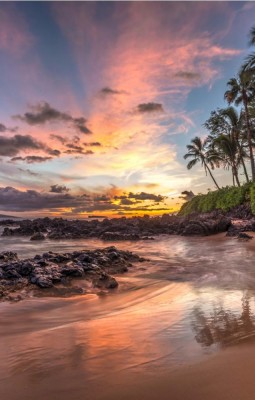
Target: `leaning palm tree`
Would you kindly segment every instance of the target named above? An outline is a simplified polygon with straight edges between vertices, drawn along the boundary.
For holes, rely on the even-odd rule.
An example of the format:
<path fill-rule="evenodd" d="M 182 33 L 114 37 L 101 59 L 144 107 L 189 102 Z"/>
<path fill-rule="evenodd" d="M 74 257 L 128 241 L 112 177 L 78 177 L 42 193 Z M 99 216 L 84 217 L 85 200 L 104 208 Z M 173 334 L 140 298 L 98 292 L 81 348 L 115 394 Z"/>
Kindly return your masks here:
<path fill-rule="evenodd" d="M 233 103 L 237 106 L 242 104 L 244 108 L 244 112 L 246 128 L 247 132 L 247 140 L 248 144 L 251 167 L 252 177 L 252 181 L 255 181 L 255 165 L 253 152 L 252 133 L 249 116 L 248 105 L 254 97 L 255 92 L 255 88 L 253 72 L 246 70 L 241 70 L 236 78 L 230 79 L 227 84 L 229 89 L 225 93 L 224 97 L 228 102 L 229 104 Z"/>
<path fill-rule="evenodd" d="M 208 172 L 217 188 L 220 189 L 211 171 L 210 166 L 213 170 L 213 158 L 208 157 L 206 150 L 206 141 L 202 141 L 200 137 L 195 137 L 195 138 L 191 140 L 191 144 L 187 145 L 188 152 L 184 155 L 184 159 L 192 158 L 191 159 L 187 164 L 187 168 L 190 169 L 194 166 L 195 166 L 199 161 L 204 168 L 207 176 L 207 172 Z"/>

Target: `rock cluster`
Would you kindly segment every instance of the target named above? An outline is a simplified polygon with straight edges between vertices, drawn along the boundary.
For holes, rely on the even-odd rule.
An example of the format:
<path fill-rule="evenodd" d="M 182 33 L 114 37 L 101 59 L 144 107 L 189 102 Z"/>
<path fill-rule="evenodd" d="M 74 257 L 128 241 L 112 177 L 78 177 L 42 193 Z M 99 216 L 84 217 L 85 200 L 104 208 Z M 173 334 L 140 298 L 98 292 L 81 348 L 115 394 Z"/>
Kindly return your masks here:
<path fill-rule="evenodd" d="M 159 217 L 150 218 L 147 216 L 142 217 L 111 219 L 104 219 L 103 221 L 95 220 L 67 220 L 60 218 L 51 219 L 47 218 L 31 220 L 23 220 L 19 222 L 19 227 L 5 226 L 2 236 L 12 236 L 16 235 L 25 236 L 30 236 L 32 240 L 43 240 L 46 238 L 55 240 L 62 239 L 99 238 L 106 241 L 113 241 L 130 240 L 134 241 L 142 239 L 145 240 L 151 239 L 155 236 L 161 234 L 194 235 L 209 235 L 226 231 L 230 225 L 230 219 L 220 213 L 212 213 L 209 215 L 201 215 L 186 217 L 182 217 L 166 215 Z"/>
<path fill-rule="evenodd" d="M 12 293 L 24 289 L 25 293 L 34 288 L 47 289 L 61 287 L 60 293 L 72 294 L 73 290 L 69 287 L 73 278 L 82 278 L 89 282 L 93 288 L 106 289 L 112 289 L 117 287 L 118 283 L 112 274 L 118 274 L 126 272 L 133 262 L 141 262 L 145 260 L 131 252 L 118 250 L 114 246 L 91 251 L 87 250 L 61 254 L 59 253 L 48 252 L 30 259 L 20 260 L 15 252 L 4 252 L 0 253 L 0 298 L 5 299 Z M 80 293 L 84 291 L 80 288 L 74 287 L 74 293 Z M 68 290 L 63 289 L 68 288 Z"/>

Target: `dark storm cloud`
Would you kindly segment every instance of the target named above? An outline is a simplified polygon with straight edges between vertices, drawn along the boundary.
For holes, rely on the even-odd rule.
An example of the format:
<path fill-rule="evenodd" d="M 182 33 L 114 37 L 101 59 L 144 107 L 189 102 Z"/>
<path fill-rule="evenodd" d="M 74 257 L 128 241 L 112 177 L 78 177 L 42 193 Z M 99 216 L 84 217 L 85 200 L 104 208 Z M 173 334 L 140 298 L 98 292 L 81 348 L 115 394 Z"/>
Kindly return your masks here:
<path fill-rule="evenodd" d="M 30 125 L 34 125 L 43 124 L 50 121 L 57 121 L 55 120 L 64 121 L 70 121 L 72 118 L 69 114 L 58 111 L 58 110 L 51 107 L 49 103 L 45 102 L 44 102 L 31 107 L 33 111 L 29 112 L 27 112 L 23 115 L 15 115 L 14 118 L 19 119 L 29 124 Z"/>
<path fill-rule="evenodd" d="M 99 147 L 103 145 L 99 142 L 83 142 L 83 145 L 86 146 L 95 147 Z"/>
<path fill-rule="evenodd" d="M 87 120 L 83 117 L 75 118 L 66 112 L 62 112 L 54 108 L 47 102 L 43 102 L 31 107 L 32 111 L 28 112 L 23 115 L 16 115 L 12 118 L 18 119 L 25 122 L 30 125 L 37 125 L 44 124 L 47 122 L 52 122 L 56 121 L 63 122 L 71 122 L 76 129 L 81 133 L 88 134 L 93 133 L 87 128 L 86 124 Z"/>
<path fill-rule="evenodd" d="M 27 211 L 32 211 L 46 209 L 56 209 L 64 207 L 75 207 L 81 205 L 80 201 L 67 193 L 53 194 L 55 193 L 41 193 L 37 191 L 33 190 L 21 191 L 16 189 L 12 187 L 7 187 L 3 188 L 0 188 L 0 210 L 18 211 L 22 212 Z"/>
<path fill-rule="evenodd" d="M 83 117 L 79 117 L 81 118 L 76 118 L 72 119 L 73 122 L 75 127 L 82 133 L 87 134 L 91 134 L 92 132 L 87 128 L 86 124 L 87 120 Z"/>
<path fill-rule="evenodd" d="M 92 195 L 85 193 L 81 195 L 74 195 L 67 193 L 67 188 L 60 185 L 53 185 L 50 192 L 39 192 L 35 190 L 29 190 L 23 191 L 10 187 L 0 187 L 0 210 L 5 210 L 21 212 L 29 211 L 58 209 L 67 208 L 71 208 L 75 213 L 85 211 L 89 212 L 103 210 L 114 210 L 119 207 L 112 205 L 110 201 L 102 201 L 95 200 Z"/>
<path fill-rule="evenodd" d="M 141 113 L 160 113 L 164 112 L 164 110 L 162 104 L 158 103 L 150 102 L 149 103 L 145 103 L 139 104 L 136 108 L 136 112 Z"/>
<path fill-rule="evenodd" d="M 38 163 L 40 163 L 48 161 L 53 159 L 53 157 L 43 156 L 27 156 L 23 157 L 17 156 L 19 157 L 13 157 L 10 161 L 12 162 L 23 161 L 29 164 Z"/>
<path fill-rule="evenodd" d="M 31 136 L 29 135 L 16 135 L 8 138 L 4 136 L 0 136 L 0 155 L 3 156 L 7 156 L 12 157 L 16 156 L 19 152 L 19 151 L 32 149 L 35 150 L 44 150 L 48 152 L 50 149 L 41 142 L 38 141 Z"/>
<path fill-rule="evenodd" d="M 133 201 L 126 198 L 125 199 L 121 199 L 121 205 L 132 205 L 135 203 Z"/>
<path fill-rule="evenodd" d="M 120 196 L 114 196 L 115 200 L 120 200 L 122 201 L 128 199 L 133 199 L 137 201 L 141 200 L 142 201 L 148 200 L 156 202 L 162 202 L 167 198 L 166 196 L 158 195 L 153 194 L 144 192 L 138 193 L 129 192 L 129 194 Z"/>
<path fill-rule="evenodd" d="M 75 150 L 78 152 L 82 152 L 83 151 L 83 147 L 76 145 L 72 143 L 68 143 L 67 145 L 66 143 L 66 146 L 68 149 Z"/>
<path fill-rule="evenodd" d="M 122 207 L 122 211 L 123 210 L 127 212 L 128 211 L 132 212 L 137 211 L 151 212 L 152 211 L 169 211 L 169 208 L 162 207 L 160 208 L 154 208 L 147 206 L 142 206 L 140 207 L 131 207 L 133 208 L 127 207 Z"/>
<path fill-rule="evenodd" d="M 100 90 L 99 94 L 109 96 L 107 95 L 112 95 L 127 94 L 127 92 L 122 90 L 116 90 L 109 87 L 105 87 Z"/>
<path fill-rule="evenodd" d="M 175 74 L 175 77 L 184 79 L 193 81 L 196 80 L 200 79 L 201 77 L 201 75 L 199 73 L 187 71 L 180 71 Z"/>
<path fill-rule="evenodd" d="M 73 136 L 72 141 L 76 144 L 80 143 L 80 137 L 78 136 Z"/>
<path fill-rule="evenodd" d="M 60 143 L 65 144 L 67 140 L 68 139 L 60 135 L 51 134 L 50 137 L 51 139 L 58 140 Z"/>
<path fill-rule="evenodd" d="M 0 132 L 6 132 L 8 131 L 13 132 L 17 131 L 18 128 L 17 127 L 13 128 L 9 128 L 4 125 L 5 124 L 0 123 Z"/>
<path fill-rule="evenodd" d="M 85 152 L 81 146 L 79 146 L 71 145 L 71 149 L 70 147 L 69 149 L 64 151 L 64 153 L 69 154 L 76 154 L 87 155 L 91 155 L 95 153 L 91 150 L 86 150 Z"/>
<path fill-rule="evenodd" d="M 60 157 L 61 153 L 59 150 L 55 149 L 50 149 L 48 152 L 49 155 L 58 157 L 59 155 Z"/>
<path fill-rule="evenodd" d="M 150 193 L 143 192 L 136 194 L 130 192 L 128 197 L 131 198 L 138 200 L 151 200 L 157 202 L 162 202 L 167 197 L 165 196 L 152 194 Z"/>
<path fill-rule="evenodd" d="M 110 197 L 106 195 L 98 195 L 94 197 L 93 196 L 93 200 L 96 202 L 108 202 L 110 201 Z"/>
<path fill-rule="evenodd" d="M 0 210 L 5 211 L 15 211 L 20 212 L 42 210 L 60 210 L 64 208 L 70 208 L 72 214 L 76 214 L 80 212 L 86 212 L 90 213 L 98 211 L 129 212 L 140 211 L 166 211 L 166 208 L 153 208 L 150 206 L 132 207 L 132 208 L 127 205 L 117 205 L 112 203 L 112 199 L 106 194 L 96 195 L 86 192 L 80 195 L 73 195 L 68 192 L 67 186 L 55 184 L 57 185 L 52 185 L 49 192 L 39 192 L 35 190 L 29 190 L 23 191 L 10 187 L 0 187 Z"/>
<path fill-rule="evenodd" d="M 65 193 L 69 192 L 70 189 L 65 186 L 66 185 L 62 185 L 54 184 L 56 185 L 53 185 L 50 187 L 50 191 L 48 192 L 55 193 Z"/>
<path fill-rule="evenodd" d="M 71 143 L 67 143 L 66 146 L 68 149 L 64 152 L 67 154 L 77 154 L 88 155 L 93 154 L 95 153 L 91 150 L 85 150 L 85 152 L 83 147 L 76 144 Z"/>
<path fill-rule="evenodd" d="M 8 130 L 6 126 L 1 123 L 0 124 L 0 132 L 6 132 Z"/>

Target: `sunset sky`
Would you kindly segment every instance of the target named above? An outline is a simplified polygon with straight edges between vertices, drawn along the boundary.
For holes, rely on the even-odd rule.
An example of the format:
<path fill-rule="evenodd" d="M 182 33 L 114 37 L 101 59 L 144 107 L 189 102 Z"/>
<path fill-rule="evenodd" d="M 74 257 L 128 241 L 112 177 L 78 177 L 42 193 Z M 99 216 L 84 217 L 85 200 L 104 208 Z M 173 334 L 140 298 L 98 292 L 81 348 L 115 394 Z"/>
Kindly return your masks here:
<path fill-rule="evenodd" d="M 183 190 L 191 190 L 195 193 L 205 192 L 214 186 L 198 165 L 188 172 L 184 158 L 186 146 L 194 136 L 206 136 L 202 125 L 215 108 L 226 106 L 223 97 L 228 79 L 236 74 L 246 54 L 253 50 L 248 48 L 248 32 L 255 23 L 255 2 L 118 2 L 0 2 L 0 163 L 0 213 L 27 216 L 39 215 L 81 217 L 93 214 L 110 216 L 160 214 L 176 210 L 182 202 L 179 198 Z M 231 184 L 231 174 L 221 169 L 215 173 L 221 185 Z"/>

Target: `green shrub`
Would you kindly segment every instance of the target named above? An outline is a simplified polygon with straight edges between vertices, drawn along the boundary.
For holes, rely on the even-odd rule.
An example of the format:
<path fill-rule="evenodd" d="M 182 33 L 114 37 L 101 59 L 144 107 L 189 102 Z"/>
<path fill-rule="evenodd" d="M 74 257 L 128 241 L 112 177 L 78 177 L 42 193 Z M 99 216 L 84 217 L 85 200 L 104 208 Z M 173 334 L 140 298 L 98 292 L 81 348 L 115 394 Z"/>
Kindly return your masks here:
<path fill-rule="evenodd" d="M 252 214 L 254 214 L 255 216 L 255 183 L 252 183 L 250 187 L 250 201 Z"/>
<path fill-rule="evenodd" d="M 209 212 L 218 209 L 225 211 L 227 211 L 243 203 L 250 198 L 252 209 L 252 211 L 255 215 L 255 184 L 245 184 L 240 187 L 228 187 L 222 188 L 218 190 L 209 192 L 208 194 L 202 195 L 198 195 L 182 206 L 179 215 L 183 216 L 198 212 Z"/>

